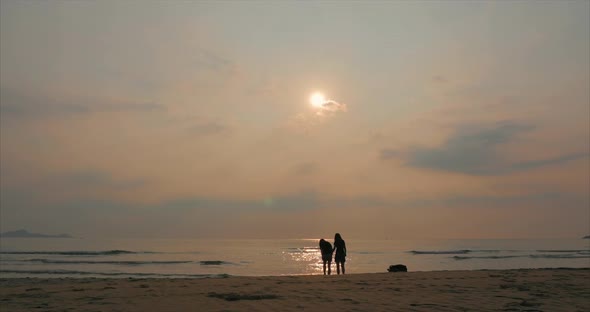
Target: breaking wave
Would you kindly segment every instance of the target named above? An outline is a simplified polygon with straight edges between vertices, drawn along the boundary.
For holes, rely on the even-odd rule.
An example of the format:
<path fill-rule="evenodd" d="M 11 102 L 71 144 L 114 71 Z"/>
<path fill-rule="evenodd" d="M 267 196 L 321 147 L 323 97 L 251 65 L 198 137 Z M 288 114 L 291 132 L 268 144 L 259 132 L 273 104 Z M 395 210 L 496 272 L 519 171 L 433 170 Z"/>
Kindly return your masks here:
<path fill-rule="evenodd" d="M 473 251 L 469 250 L 460 250 L 440 251 L 419 251 L 413 250 L 408 252 L 416 255 L 431 254 L 467 254 Z"/>
<path fill-rule="evenodd" d="M 205 260 L 204 261 L 200 261 L 198 262 L 202 265 L 235 265 L 235 263 L 218 260 Z"/>
<path fill-rule="evenodd" d="M 590 258 L 590 254 L 578 253 L 580 254 L 539 254 L 517 255 L 491 256 L 453 256 L 452 258 L 456 260 L 484 259 L 496 259 L 519 258 L 523 258 L 546 259 L 567 259 L 586 258 Z"/>
<path fill-rule="evenodd" d="M 562 255 L 548 254 L 542 254 L 536 255 L 532 254 L 534 255 L 529 255 L 529 257 L 534 258 L 552 258 L 557 259 L 564 258 L 562 259 L 569 258 L 571 259 L 576 258 L 590 258 L 590 254 L 566 254 Z"/>
<path fill-rule="evenodd" d="M 80 276 L 94 276 L 117 277 L 142 277 L 165 278 L 169 277 L 184 278 L 225 278 L 230 276 L 227 274 L 178 274 L 170 273 L 172 274 L 160 273 L 136 273 L 114 272 L 102 272 L 84 271 L 62 270 L 0 270 L 0 273 L 20 274 L 31 275 L 57 275 Z"/>
<path fill-rule="evenodd" d="M 194 261 L 95 261 L 73 260 L 65 260 L 43 259 L 29 259 L 27 260 L 19 260 L 25 262 L 29 262 L 49 264 L 104 264 L 127 265 L 136 265 L 157 264 L 179 264 L 190 263 Z"/>
<path fill-rule="evenodd" d="M 583 250 L 577 249 L 579 250 L 537 250 L 537 252 L 546 253 L 575 253 L 586 254 L 590 254 L 590 250 Z"/>
<path fill-rule="evenodd" d="M 0 251 L 0 254 L 23 255 L 55 255 L 78 256 L 91 256 L 112 255 L 135 254 L 154 254 L 159 252 L 144 251 L 138 252 L 134 251 L 120 250 L 109 250 L 107 251 Z"/>

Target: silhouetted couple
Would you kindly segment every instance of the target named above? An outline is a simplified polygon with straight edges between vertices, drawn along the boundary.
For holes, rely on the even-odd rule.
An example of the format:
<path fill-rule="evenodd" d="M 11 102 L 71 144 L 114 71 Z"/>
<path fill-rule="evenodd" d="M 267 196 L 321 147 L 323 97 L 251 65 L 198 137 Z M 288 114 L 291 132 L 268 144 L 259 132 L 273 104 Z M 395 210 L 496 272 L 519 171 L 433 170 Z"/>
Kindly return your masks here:
<path fill-rule="evenodd" d="M 346 247 L 345 242 L 341 237 L 340 233 L 336 233 L 334 239 L 334 248 L 332 248 L 332 244 L 324 239 L 320 239 L 319 244 L 320 250 L 322 255 L 323 267 L 323 272 L 326 276 L 326 264 L 327 266 L 327 274 L 330 275 L 331 273 L 331 269 L 332 255 L 335 251 L 335 260 L 337 267 L 337 273 L 340 274 L 340 270 L 342 270 L 342 274 L 345 274 Z"/>

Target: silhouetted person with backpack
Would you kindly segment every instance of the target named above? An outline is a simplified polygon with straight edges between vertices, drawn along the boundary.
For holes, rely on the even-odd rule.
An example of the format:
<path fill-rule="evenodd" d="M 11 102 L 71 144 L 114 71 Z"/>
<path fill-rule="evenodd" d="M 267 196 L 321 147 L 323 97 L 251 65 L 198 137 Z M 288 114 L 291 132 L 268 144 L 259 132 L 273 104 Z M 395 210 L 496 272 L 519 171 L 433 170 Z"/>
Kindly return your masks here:
<path fill-rule="evenodd" d="M 342 274 L 345 274 L 346 246 L 344 241 L 339 233 L 336 233 L 335 236 L 334 240 L 335 260 L 337 268 L 337 273 L 340 274 L 340 269 L 342 270 Z"/>
<path fill-rule="evenodd" d="M 332 274 L 331 273 L 331 266 L 333 250 L 332 245 L 327 241 L 323 239 L 320 239 L 319 244 L 320 249 L 322 257 L 323 265 L 323 272 L 325 276 L 326 274 L 326 264 L 328 264 L 328 275 Z"/>

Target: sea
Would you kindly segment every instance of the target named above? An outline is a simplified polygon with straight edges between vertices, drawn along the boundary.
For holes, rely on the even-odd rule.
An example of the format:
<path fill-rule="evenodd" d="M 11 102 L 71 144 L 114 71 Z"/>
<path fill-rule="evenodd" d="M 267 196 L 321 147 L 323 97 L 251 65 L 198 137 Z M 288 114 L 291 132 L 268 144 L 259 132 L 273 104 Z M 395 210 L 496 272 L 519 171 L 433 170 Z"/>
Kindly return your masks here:
<path fill-rule="evenodd" d="M 318 275 L 323 273 L 318 239 L 109 239 L 55 238 L 1 238 L 0 243 L 0 278 L 40 277 L 45 278 L 206 278 L 237 276 Z M 406 265 L 409 271 L 467 270 L 542 268 L 590 268 L 590 239 L 582 239 L 419 240 L 368 240 L 346 239 L 347 250 L 346 273 L 363 273 L 386 272 L 389 265 L 400 264 Z"/>

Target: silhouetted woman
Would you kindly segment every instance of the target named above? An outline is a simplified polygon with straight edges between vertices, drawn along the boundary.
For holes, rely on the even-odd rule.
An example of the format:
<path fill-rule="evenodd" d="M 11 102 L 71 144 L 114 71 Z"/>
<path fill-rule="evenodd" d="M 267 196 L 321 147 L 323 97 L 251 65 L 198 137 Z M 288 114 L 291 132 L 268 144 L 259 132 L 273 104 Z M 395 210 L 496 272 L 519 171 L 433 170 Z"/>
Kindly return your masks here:
<path fill-rule="evenodd" d="M 328 275 L 332 274 L 331 273 L 331 266 L 333 250 L 332 245 L 327 241 L 323 239 L 320 239 L 319 244 L 320 250 L 322 255 L 323 267 L 323 272 L 325 276 L 326 274 L 326 264 L 328 264 Z"/>
<path fill-rule="evenodd" d="M 336 233 L 335 236 L 334 240 L 335 260 L 337 268 L 337 273 L 340 274 L 340 267 L 342 271 L 342 274 L 345 274 L 346 246 L 344 241 L 339 233 Z"/>

